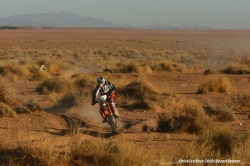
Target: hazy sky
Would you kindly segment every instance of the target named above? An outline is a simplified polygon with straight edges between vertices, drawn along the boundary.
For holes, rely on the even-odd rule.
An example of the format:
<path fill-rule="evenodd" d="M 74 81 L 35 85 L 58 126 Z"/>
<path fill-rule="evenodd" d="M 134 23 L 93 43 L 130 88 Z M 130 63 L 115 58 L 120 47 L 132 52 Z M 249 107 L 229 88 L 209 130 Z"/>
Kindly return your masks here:
<path fill-rule="evenodd" d="M 177 26 L 184 24 L 197 24 L 214 28 L 232 28 L 245 27 L 250 28 L 250 0 L 0 0 L 0 18 L 9 17 L 16 14 L 42 13 L 51 12 L 57 13 L 62 12 L 73 12 L 81 16 L 89 16 L 97 18 L 100 18 L 120 24 L 131 24 L 136 26 L 160 23 Z"/>

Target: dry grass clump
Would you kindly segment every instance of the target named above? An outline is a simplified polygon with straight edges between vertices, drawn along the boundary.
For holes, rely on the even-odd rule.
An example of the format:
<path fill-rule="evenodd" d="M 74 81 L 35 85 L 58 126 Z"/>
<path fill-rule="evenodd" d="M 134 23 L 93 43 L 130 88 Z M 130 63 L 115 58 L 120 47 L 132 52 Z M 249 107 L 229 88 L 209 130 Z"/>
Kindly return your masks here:
<path fill-rule="evenodd" d="M 224 122 L 234 121 L 236 119 L 235 114 L 231 107 L 227 106 L 228 105 L 215 106 L 211 104 L 208 103 L 206 107 L 205 105 L 204 108 L 208 115 L 209 115 L 219 121 Z"/>
<path fill-rule="evenodd" d="M 16 117 L 17 116 L 16 112 L 11 109 L 7 104 L 0 102 L 0 117 Z"/>
<path fill-rule="evenodd" d="M 216 73 L 218 72 L 212 69 L 208 69 L 204 71 L 204 75 L 214 74 L 218 74 Z"/>
<path fill-rule="evenodd" d="M 118 89 L 118 93 L 120 93 L 125 96 L 131 99 L 145 99 L 153 97 L 153 96 L 158 93 L 154 90 L 154 87 L 144 80 L 139 80 L 141 81 L 136 81 L 129 84 L 122 88 Z"/>
<path fill-rule="evenodd" d="M 52 77 L 50 73 L 45 71 L 40 71 L 38 70 L 34 72 L 32 76 L 31 80 L 40 81 L 44 81 L 44 80 L 52 78 Z"/>
<path fill-rule="evenodd" d="M 123 95 L 122 96 L 125 98 L 126 103 L 127 104 L 123 106 L 129 109 L 129 110 L 136 109 L 147 109 L 151 108 L 151 102 L 157 100 L 158 93 L 151 84 L 144 79 L 141 79 L 143 80 L 133 82 L 125 86 L 118 89 L 118 93 Z"/>
<path fill-rule="evenodd" d="M 221 126 L 223 127 L 216 126 L 218 127 L 212 128 L 210 129 L 200 135 L 199 136 L 196 143 L 196 146 L 205 147 L 206 147 L 207 152 L 206 153 L 211 156 L 215 155 L 220 158 L 221 157 L 230 157 L 233 153 L 236 147 L 236 138 L 234 134 L 232 134 L 231 129 L 230 131 L 229 127 Z"/>
<path fill-rule="evenodd" d="M 73 84 L 75 88 L 75 89 L 71 94 L 73 98 L 76 105 L 79 105 L 84 102 L 87 97 L 88 99 L 91 94 L 92 96 L 92 92 L 96 85 L 94 79 L 94 78 L 89 75 L 85 74 L 82 74 L 73 79 Z"/>
<path fill-rule="evenodd" d="M 249 57 L 243 58 L 237 57 L 239 58 L 236 58 L 232 59 L 232 61 L 230 65 L 226 68 L 220 71 L 223 73 L 228 74 L 249 74 L 250 72 L 250 59 Z"/>
<path fill-rule="evenodd" d="M 231 65 L 229 66 L 225 69 L 221 70 L 221 73 L 228 74 L 249 74 L 250 72 L 250 71 L 249 67 L 245 66 Z"/>
<path fill-rule="evenodd" d="M 28 69 L 23 66 L 19 66 L 18 64 L 9 64 L 9 67 L 8 65 L 2 66 L 0 68 L 0 74 L 4 76 L 17 75 L 19 76 L 28 75 L 29 73 Z"/>
<path fill-rule="evenodd" d="M 74 84 L 78 90 L 93 90 L 91 89 L 95 88 L 96 84 L 96 81 L 94 80 L 97 80 L 89 75 L 85 74 L 81 74 L 81 75 L 77 77 L 74 81 Z"/>
<path fill-rule="evenodd" d="M 226 77 L 222 76 L 218 76 L 214 77 L 208 81 L 202 84 L 199 88 L 197 92 L 197 93 L 204 94 L 210 92 L 214 92 L 227 93 L 231 93 L 233 90 L 230 80 Z"/>
<path fill-rule="evenodd" d="M 183 72 L 185 71 L 187 67 L 183 64 L 175 62 L 167 61 L 166 60 L 162 62 L 158 62 L 154 61 L 149 63 L 147 62 L 134 62 L 126 64 L 121 63 L 117 63 L 116 67 L 118 68 L 111 70 L 113 69 L 107 70 L 106 68 L 106 71 L 113 71 L 117 73 L 140 73 L 145 72 L 143 73 L 161 72 L 171 72 L 175 71 L 179 72 Z"/>
<path fill-rule="evenodd" d="M 5 80 L 1 79 L 0 82 L 0 101 L 3 102 L 7 103 L 8 102 L 14 97 L 14 90 L 10 87 L 8 86 L 8 82 Z"/>
<path fill-rule="evenodd" d="M 1 158 L 0 163 L 2 165 L 68 165 L 112 165 L 116 166 L 139 165 L 154 165 L 155 162 L 161 160 L 161 156 L 157 154 L 147 151 L 142 147 L 137 147 L 125 141 L 124 140 L 121 144 L 116 142 L 105 139 L 99 138 L 94 138 L 88 139 L 81 135 L 77 134 L 66 139 L 67 145 L 61 144 L 63 146 L 56 146 L 48 142 L 50 139 L 49 137 L 47 141 L 40 142 L 35 141 L 35 144 L 31 141 L 28 143 L 23 143 L 16 147 L 7 147 L 3 145 L 0 149 L 0 154 Z"/>
<path fill-rule="evenodd" d="M 34 100 L 30 100 L 28 101 L 21 106 L 17 106 L 15 109 L 15 112 L 19 114 L 22 113 L 29 113 L 38 111 L 42 111 L 44 109 L 38 104 L 40 103 L 38 103 Z"/>
<path fill-rule="evenodd" d="M 44 94 L 48 94 L 54 92 L 58 93 L 62 93 L 70 91 L 72 89 L 72 85 L 70 81 L 66 78 L 62 77 L 54 77 L 52 78 L 46 79 L 38 86 L 37 90 Z"/>
<path fill-rule="evenodd" d="M 144 149 L 136 147 L 126 142 L 124 142 L 121 144 L 117 144 L 116 142 L 108 141 L 104 139 L 96 138 L 98 139 L 87 139 L 80 141 L 75 142 L 73 143 L 71 148 L 72 158 L 78 161 L 84 161 L 88 165 L 117 165 L 121 166 L 132 165 L 153 165 L 157 159 L 155 155 L 151 153 L 145 151 Z"/>
<path fill-rule="evenodd" d="M 165 100 L 167 96 L 171 96 L 172 92 L 169 92 L 169 94 L 165 93 L 163 93 L 155 87 L 144 77 L 143 77 L 136 81 L 135 81 L 124 86 L 125 85 L 117 87 L 119 96 L 121 96 L 122 100 L 124 101 L 122 107 L 126 108 L 130 110 L 137 109 L 145 110 L 149 110 L 160 111 L 161 109 L 165 109 L 165 105 L 166 100 Z M 166 89 L 167 85 L 167 84 L 163 85 Z"/>
<path fill-rule="evenodd" d="M 221 121 L 222 122 L 227 122 L 236 120 L 235 114 L 232 109 L 227 106 L 221 106 L 223 107 L 219 107 L 218 110 L 218 114 L 216 116 L 217 120 Z"/>
<path fill-rule="evenodd" d="M 0 165 L 46 165 L 46 163 L 40 160 L 38 156 L 35 156 L 32 152 L 27 150 L 27 148 L 23 147 L 19 147 L 15 149 L 7 149 L 9 148 L 4 149 L 0 149 L 0 157 L 1 155 Z"/>
<path fill-rule="evenodd" d="M 17 129 L 15 133 L 15 137 L 13 137 L 13 132 L 12 134 L 8 133 L 4 133 L 7 138 L 11 141 L 9 143 L 6 139 L 1 141 L 0 144 L 0 157 L 1 155 L 0 165 L 56 165 L 68 165 L 66 157 L 68 157 L 67 155 L 63 155 L 67 153 L 67 149 L 62 149 L 65 150 L 63 153 L 60 148 L 59 150 L 49 136 L 45 139 L 41 139 L 41 135 L 37 133 L 25 133 L 21 130 L 23 129 Z M 24 127 L 20 126 L 20 128 Z"/>
<path fill-rule="evenodd" d="M 248 93 L 240 93 L 242 94 L 237 94 L 232 97 L 231 100 L 231 105 L 237 108 L 236 109 L 240 108 L 238 107 L 250 107 L 250 94 Z"/>
<path fill-rule="evenodd" d="M 154 89 L 153 86 L 144 80 L 139 80 L 141 81 L 136 81 L 129 84 L 123 87 L 119 88 L 118 89 L 118 93 L 121 94 L 122 94 L 122 96 L 126 98 L 126 105 L 123 106 L 129 109 L 129 110 L 136 109 L 149 109 L 150 107 L 150 103 L 149 101 L 153 100 L 155 101 L 158 94 L 157 93 Z"/>
<path fill-rule="evenodd" d="M 128 64 L 119 63 L 116 65 L 117 67 L 114 71 L 118 73 L 140 73 L 144 70 L 143 69 L 140 65 L 139 63 L 132 62 Z"/>
<path fill-rule="evenodd" d="M 16 107 L 14 106 L 20 105 L 21 102 L 16 99 L 15 100 L 15 95 L 14 91 L 11 87 L 7 86 L 9 85 L 7 81 L 3 79 L 1 79 L 0 82 L 0 117 L 6 116 L 9 117 L 15 117 L 17 116 L 15 111 L 13 111 L 13 109 L 12 108 Z"/>
<path fill-rule="evenodd" d="M 61 69 L 59 65 L 57 64 L 50 64 L 49 68 L 48 66 L 48 70 L 51 74 L 52 73 L 56 74 L 59 73 Z"/>
<path fill-rule="evenodd" d="M 191 160 L 200 159 L 204 159 L 206 163 L 216 164 L 216 163 L 215 159 L 222 160 L 228 159 L 237 160 L 238 164 L 242 164 L 250 162 L 248 161 L 250 153 L 249 146 L 250 138 L 248 133 L 241 135 L 236 135 L 231 131 L 229 127 L 225 126 L 215 126 L 213 127 L 199 135 L 198 134 L 198 139 L 196 140 L 192 143 L 186 146 L 180 148 L 180 150 L 177 154 L 176 153 L 174 158 L 177 158 L 177 162 L 180 158 L 191 159 Z M 222 165 L 232 165 L 233 163 L 228 162 L 227 164 L 226 162 Z"/>
<path fill-rule="evenodd" d="M 164 61 L 166 62 L 155 63 L 151 63 L 150 65 L 152 69 L 152 71 L 157 72 L 170 72 L 174 71 L 183 72 L 186 68 L 187 67 L 183 64 L 169 61 Z"/>
<path fill-rule="evenodd" d="M 218 129 L 220 130 L 216 130 L 212 135 L 210 139 L 206 140 L 207 141 L 211 143 L 208 143 L 212 145 L 212 150 L 213 150 L 217 153 L 218 153 L 222 156 L 227 156 L 231 155 L 233 151 L 234 141 L 233 135 L 229 129 Z M 201 141 L 203 141 L 202 139 Z"/>
<path fill-rule="evenodd" d="M 169 99 L 169 100 L 166 107 L 169 109 L 164 112 L 159 114 L 157 130 L 161 132 L 178 132 L 183 131 L 191 133 L 198 133 L 206 129 L 207 125 L 211 125 L 212 124 L 210 119 L 205 113 L 200 103 L 194 100 L 181 100 L 177 98 L 172 98 L 174 99 Z"/>

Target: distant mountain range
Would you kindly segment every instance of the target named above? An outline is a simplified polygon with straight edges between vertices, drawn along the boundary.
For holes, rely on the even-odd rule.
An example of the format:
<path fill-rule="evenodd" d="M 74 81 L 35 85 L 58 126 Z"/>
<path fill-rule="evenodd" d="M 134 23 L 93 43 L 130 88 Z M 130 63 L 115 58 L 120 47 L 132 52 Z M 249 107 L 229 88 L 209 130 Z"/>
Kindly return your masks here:
<path fill-rule="evenodd" d="M 17 27 L 72 27 L 101 27 L 106 28 L 110 27 L 117 28 L 129 28 L 150 29 L 211 29 L 213 28 L 196 25 L 190 25 L 184 24 L 180 26 L 172 26 L 165 24 L 157 23 L 157 24 L 141 26 L 140 27 L 131 25 L 129 24 L 122 25 L 102 19 L 90 17 L 83 17 L 73 13 L 68 13 L 62 12 L 64 13 L 54 13 L 32 14 L 22 14 L 16 15 L 6 18 L 0 18 L 0 28 L 3 29 L 14 29 Z"/>

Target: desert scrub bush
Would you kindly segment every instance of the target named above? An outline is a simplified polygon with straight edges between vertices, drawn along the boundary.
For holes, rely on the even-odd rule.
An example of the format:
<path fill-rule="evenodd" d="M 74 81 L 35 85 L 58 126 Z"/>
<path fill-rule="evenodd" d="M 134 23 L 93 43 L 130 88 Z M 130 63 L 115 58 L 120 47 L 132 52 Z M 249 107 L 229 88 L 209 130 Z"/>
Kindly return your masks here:
<path fill-rule="evenodd" d="M 59 64 L 50 64 L 48 67 L 48 71 L 51 73 L 59 73 L 60 72 L 60 68 Z"/>
<path fill-rule="evenodd" d="M 59 152 L 57 148 L 56 148 L 54 144 L 51 144 L 51 140 L 52 139 L 48 138 L 45 140 L 41 140 L 41 136 L 39 136 L 35 134 L 29 134 L 25 135 L 21 135 L 28 141 L 19 140 L 14 138 L 16 140 L 16 144 L 10 143 L 10 145 L 8 146 L 3 146 L 0 150 L 0 157 L 1 155 L 0 165 L 40 165 L 44 166 L 61 165 L 66 165 L 65 159 L 62 158 L 66 157 L 70 157 L 69 156 L 62 154 L 58 154 L 62 152 L 62 151 Z M 37 138 L 39 141 L 34 142 Z M 12 136 L 13 137 L 13 133 Z"/>
<path fill-rule="evenodd" d="M 41 111 L 44 109 L 38 104 L 40 103 L 38 103 L 34 100 L 28 100 L 23 106 L 19 106 L 15 108 L 15 112 L 19 114 L 24 113 L 29 113 L 37 111 Z"/>
<path fill-rule="evenodd" d="M 236 119 L 234 111 L 229 107 L 225 105 L 223 106 L 218 107 L 218 114 L 216 116 L 217 120 L 221 121 L 222 122 L 234 121 Z"/>
<path fill-rule="evenodd" d="M 229 128 L 224 126 L 221 127 L 217 126 L 217 127 L 210 130 L 205 133 L 201 134 L 198 138 L 196 144 L 201 147 L 209 147 L 210 151 L 210 153 L 217 154 L 219 158 L 220 157 L 227 157 L 231 156 L 235 147 L 235 143 L 236 137 L 234 136 Z"/>
<path fill-rule="evenodd" d="M 75 78 L 73 78 L 73 82 L 74 88 L 75 89 L 72 93 L 72 94 L 74 97 L 75 101 L 77 105 L 81 104 L 87 98 L 91 95 L 92 95 L 92 92 L 96 85 L 95 81 L 94 81 L 95 79 L 89 75 L 85 74 L 81 74 Z"/>
<path fill-rule="evenodd" d="M 165 112 L 159 113 L 157 130 L 161 132 L 178 132 L 182 131 L 192 133 L 199 133 L 206 129 L 207 125 L 212 125 L 212 121 L 205 113 L 203 108 L 200 103 L 194 100 L 188 99 L 190 100 L 180 100 L 175 98 L 168 102 L 168 108 Z"/>
<path fill-rule="evenodd" d="M 9 66 L 1 66 L 0 69 L 0 74 L 4 76 L 9 76 L 15 74 L 19 76 L 22 76 L 26 74 L 30 74 L 29 73 L 28 71 L 25 67 L 17 65 L 12 66 L 13 65 Z"/>
<path fill-rule="evenodd" d="M 45 165 L 45 163 L 38 158 L 40 157 L 36 157 L 31 151 L 26 151 L 28 150 L 24 147 L 17 147 L 19 148 L 11 149 L 8 148 L 0 149 L 0 157 L 1 155 L 0 165 Z"/>
<path fill-rule="evenodd" d="M 249 57 L 243 58 L 238 58 L 240 57 L 232 59 L 232 61 L 230 65 L 226 68 L 220 71 L 223 73 L 228 74 L 249 74 L 250 72 L 250 59 Z"/>
<path fill-rule="evenodd" d="M 216 73 L 218 72 L 212 69 L 207 69 L 204 71 L 204 75 L 214 74 L 218 74 Z"/>
<path fill-rule="evenodd" d="M 124 64 L 120 63 L 116 64 L 116 67 L 118 68 L 114 69 L 115 72 L 120 73 L 138 73 L 142 72 L 143 69 L 142 68 L 139 63 L 138 63 L 132 62 L 134 63 Z"/>
<path fill-rule="evenodd" d="M 34 72 L 32 77 L 31 80 L 38 81 L 44 81 L 44 80 L 52 78 L 52 76 L 49 72 L 37 70 L 37 71 Z"/>
<path fill-rule="evenodd" d="M 153 165 L 157 159 L 157 157 L 153 154 L 149 152 L 145 151 L 145 149 L 136 147 L 131 144 L 127 143 L 129 142 L 124 142 L 121 144 L 103 139 L 99 138 L 92 139 L 88 139 L 80 140 L 79 142 L 79 138 L 77 138 L 78 140 L 73 140 L 71 146 L 71 151 L 70 151 L 72 158 L 73 158 L 87 162 L 90 165 L 117 165 L 121 166 L 132 165 Z"/>
<path fill-rule="evenodd" d="M 175 158 L 180 159 L 178 158 L 198 159 L 196 158 L 203 159 L 213 158 L 220 159 L 231 158 L 239 161 L 238 165 L 244 165 L 244 162 L 248 162 L 250 153 L 249 146 L 250 141 L 249 137 L 249 133 L 246 133 L 242 135 L 236 135 L 232 132 L 228 126 L 214 126 L 214 128 L 211 128 L 208 132 L 200 134 L 195 141 L 188 145 L 184 147 L 180 147 L 180 150 L 175 154 Z M 228 164 L 223 164 L 226 165 L 232 165 L 232 163 L 226 163 Z"/>
<path fill-rule="evenodd" d="M 149 104 L 151 104 L 147 101 L 152 100 L 156 100 L 157 93 L 154 89 L 153 86 L 144 80 L 139 80 L 141 81 L 136 81 L 129 84 L 125 86 L 118 88 L 117 89 L 118 93 L 125 98 L 126 102 L 126 104 L 122 107 L 125 107 L 130 110 L 137 109 L 148 109 L 150 108 Z"/>
<path fill-rule="evenodd" d="M 230 158 L 236 158 L 242 162 L 249 162 L 250 150 L 250 134 L 249 132 L 241 135 L 238 135 L 238 136 L 235 141 L 234 144 L 233 152 L 231 156 L 233 156 Z"/>
<path fill-rule="evenodd" d="M 7 104 L 0 102 L 0 117 L 16 117 L 17 116 L 16 112 L 11 109 Z"/>
<path fill-rule="evenodd" d="M 250 107 L 250 93 L 240 93 L 242 94 L 237 94 L 233 95 L 233 98 L 232 96 L 230 104 L 237 109 L 239 109 L 239 107 Z"/>
<path fill-rule="evenodd" d="M 85 74 L 83 74 L 79 75 L 79 76 L 75 78 L 73 83 L 77 89 L 82 90 L 84 89 L 91 90 L 94 88 L 95 88 L 96 84 L 95 78 L 94 78 L 89 75 Z"/>
<path fill-rule="evenodd" d="M 233 90 L 233 88 L 230 81 L 227 77 L 223 76 L 216 76 L 214 77 L 208 81 L 202 84 L 198 89 L 197 93 L 202 94 L 204 94 L 210 92 L 214 92 L 227 93 L 231 93 Z"/>
<path fill-rule="evenodd" d="M 7 81 L 3 79 L 0 79 L 0 102 L 4 102 L 7 103 L 9 102 L 14 98 L 15 94 L 14 90 L 10 87 L 7 85 L 9 85 Z"/>
<path fill-rule="evenodd" d="M 185 71 L 186 67 L 184 64 L 174 62 L 170 61 L 163 61 L 165 62 L 156 63 L 152 63 L 150 64 L 152 71 L 157 72 L 169 72 L 176 71 L 181 72 Z"/>
<path fill-rule="evenodd" d="M 154 89 L 152 85 L 144 80 L 139 80 L 141 81 L 136 81 L 129 84 L 119 89 L 118 88 L 118 93 L 120 93 L 125 96 L 131 99 L 135 99 L 144 100 L 148 98 L 152 98 L 153 96 L 157 94 L 156 90 Z"/>
<path fill-rule="evenodd" d="M 46 94 L 54 92 L 58 93 L 62 93 L 67 92 L 71 90 L 72 90 L 72 86 L 71 82 L 67 78 L 61 77 L 54 77 L 52 78 L 46 79 L 38 86 L 37 91 L 41 92 L 42 94 Z"/>
<path fill-rule="evenodd" d="M 224 122 L 234 121 L 236 119 L 235 114 L 231 107 L 230 107 L 226 105 L 215 106 L 209 103 L 207 103 L 206 106 L 203 107 L 205 111 L 206 111 L 209 116 L 214 117 L 215 117 L 215 119 L 219 121 Z"/>
<path fill-rule="evenodd" d="M 248 74 L 250 73 L 250 69 L 247 68 L 249 67 L 243 66 L 233 65 L 229 65 L 228 67 L 222 70 L 221 69 L 221 73 L 228 74 Z"/>

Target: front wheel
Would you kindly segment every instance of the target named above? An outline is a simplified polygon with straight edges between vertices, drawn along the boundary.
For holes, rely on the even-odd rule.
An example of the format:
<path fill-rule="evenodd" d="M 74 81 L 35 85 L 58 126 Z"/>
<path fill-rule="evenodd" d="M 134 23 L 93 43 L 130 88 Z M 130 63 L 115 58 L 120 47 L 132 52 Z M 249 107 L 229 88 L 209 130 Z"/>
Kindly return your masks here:
<path fill-rule="evenodd" d="M 116 121 L 113 115 L 111 113 L 108 117 L 109 123 L 110 127 L 111 125 L 112 133 L 116 133 L 117 131 L 117 126 Z"/>

